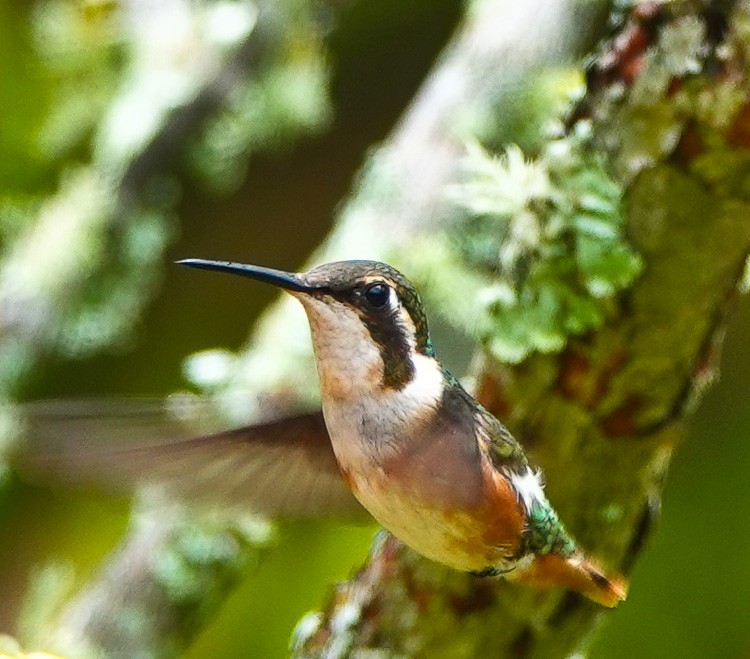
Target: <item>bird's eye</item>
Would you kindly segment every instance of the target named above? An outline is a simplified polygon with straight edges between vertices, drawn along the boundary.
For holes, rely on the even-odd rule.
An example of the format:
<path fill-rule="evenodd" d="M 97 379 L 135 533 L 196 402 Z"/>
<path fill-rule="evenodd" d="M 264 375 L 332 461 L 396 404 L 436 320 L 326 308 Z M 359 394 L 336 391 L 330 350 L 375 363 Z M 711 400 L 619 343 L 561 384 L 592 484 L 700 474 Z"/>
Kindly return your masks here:
<path fill-rule="evenodd" d="M 387 285 L 380 283 L 369 286 L 365 291 L 364 296 L 368 303 L 374 308 L 378 309 L 383 307 L 387 304 L 389 297 L 389 289 Z"/>

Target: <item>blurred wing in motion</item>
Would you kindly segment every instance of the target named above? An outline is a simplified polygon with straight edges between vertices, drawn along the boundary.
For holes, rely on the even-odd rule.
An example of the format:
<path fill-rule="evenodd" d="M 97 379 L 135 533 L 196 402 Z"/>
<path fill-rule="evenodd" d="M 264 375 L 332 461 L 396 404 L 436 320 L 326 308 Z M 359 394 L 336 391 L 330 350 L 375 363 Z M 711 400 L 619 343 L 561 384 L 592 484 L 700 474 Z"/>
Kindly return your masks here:
<path fill-rule="evenodd" d="M 36 482 L 99 486 L 107 489 L 128 490 L 138 485 L 154 483 L 162 485 L 171 493 L 186 501 L 252 512 L 271 517 L 293 518 L 330 517 L 366 520 L 367 514 L 348 488 L 340 473 L 321 411 L 191 438 L 183 424 L 168 415 L 163 401 L 136 400 L 132 401 L 65 402 L 37 403 L 26 406 L 29 439 L 16 461 L 20 471 Z"/>

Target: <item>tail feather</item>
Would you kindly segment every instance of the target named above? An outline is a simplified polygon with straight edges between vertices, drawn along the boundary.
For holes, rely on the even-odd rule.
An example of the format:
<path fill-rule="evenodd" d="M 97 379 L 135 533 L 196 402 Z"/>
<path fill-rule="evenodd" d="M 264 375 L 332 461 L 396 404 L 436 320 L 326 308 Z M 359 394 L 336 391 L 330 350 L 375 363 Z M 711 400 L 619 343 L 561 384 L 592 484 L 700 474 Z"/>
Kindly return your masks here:
<path fill-rule="evenodd" d="M 621 576 L 608 577 L 594 560 L 577 553 L 567 558 L 554 554 L 536 556 L 529 566 L 519 571 L 514 576 L 514 580 L 542 587 L 563 587 L 579 592 L 588 598 L 606 607 L 613 607 L 626 599 L 628 587 L 626 582 Z"/>

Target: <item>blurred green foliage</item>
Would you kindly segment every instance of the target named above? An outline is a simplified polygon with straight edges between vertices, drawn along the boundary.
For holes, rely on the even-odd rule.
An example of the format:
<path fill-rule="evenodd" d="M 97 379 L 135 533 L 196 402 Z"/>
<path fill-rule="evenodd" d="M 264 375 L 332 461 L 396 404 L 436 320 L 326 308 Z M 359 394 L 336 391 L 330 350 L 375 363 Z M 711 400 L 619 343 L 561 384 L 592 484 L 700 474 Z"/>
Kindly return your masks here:
<path fill-rule="evenodd" d="M 123 20 L 124 2 L 57 0 L 22 3 L 0 0 L 0 280 L 17 282 L 0 290 L 21 311 L 11 324 L 7 305 L 0 323 L 0 395 L 33 397 L 143 393 L 163 394 L 182 386 L 181 361 L 189 353 L 216 346 L 238 347 L 269 291 L 237 287 L 237 282 L 185 277 L 164 265 L 174 256 L 227 257 L 293 269 L 317 242 L 369 146 L 387 134 L 449 34 L 462 9 L 459 0 L 438 0 L 432 3 L 371 0 L 323 6 L 289 1 L 294 29 L 286 29 L 261 74 L 243 69 L 228 93 L 195 118 L 183 147 L 159 150 L 150 138 L 194 100 L 190 91 L 215 79 L 201 67 L 236 54 L 237 41 L 195 37 L 181 59 L 158 59 L 159 32 L 133 32 Z M 750 569 L 743 550 L 750 542 L 742 512 L 750 509 L 747 390 L 750 379 L 750 356 L 744 336 L 750 329 L 750 312 L 745 304 L 730 336 L 724 378 L 701 409 L 689 441 L 679 449 L 664 500 L 664 521 L 635 571 L 630 599 L 614 613 L 592 649 L 592 657 L 728 657 L 750 653 L 746 603 L 750 594 Z M 345 578 L 363 559 L 374 529 L 302 523 L 282 526 L 275 545 L 263 551 L 213 622 L 201 633 L 188 657 L 284 657 L 291 630 L 302 614 L 320 604 L 333 580 Z M 0 483 L 0 632 L 23 633 L 17 626 L 32 573 L 51 560 L 75 564 L 74 586 L 83 584 L 125 530 L 127 502 L 36 487 L 8 478 Z M 139 82 L 155 120 L 118 124 L 108 115 L 128 99 Z M 188 34 L 216 7 L 235 3 L 187 3 Z M 42 252 L 22 250 L 32 232 L 47 231 Z M 528 123 L 512 117 L 507 122 L 521 132 L 515 141 L 528 148 Z M 190 78 L 170 87 L 170 62 Z M 38 292 L 51 284 L 56 293 L 39 305 Z M 179 17 L 172 16 L 165 29 L 177 31 Z M 140 131 L 125 136 L 123 126 Z"/>
<path fill-rule="evenodd" d="M 466 265 L 487 276 L 484 280 L 476 276 L 471 289 L 477 291 L 472 333 L 486 344 L 489 351 L 500 361 L 519 362 L 532 351 L 551 352 L 562 350 L 569 336 L 579 334 L 601 326 L 613 295 L 629 285 L 641 270 L 641 260 L 625 240 L 625 219 L 622 209 L 622 191 L 608 174 L 603 160 L 588 145 L 587 124 L 580 122 L 575 132 L 547 142 L 542 154 L 530 161 L 517 146 L 509 146 L 501 156 L 493 156 L 476 143 L 469 148 L 464 182 L 454 187 L 453 196 L 465 217 L 446 244 L 453 245 L 455 254 L 445 254 L 437 247 L 413 258 L 416 269 L 450 270 L 449 278 L 465 279 L 472 275 L 455 272 Z M 446 303 L 440 312 L 453 315 L 461 311 Z M 436 264 L 419 263 L 420 259 L 435 260 Z"/>
<path fill-rule="evenodd" d="M 32 74 L 20 79 L 12 68 L 6 83 L 8 126 L 0 135 L 0 151 L 14 153 L 21 138 L 31 180 L 20 180 L 18 167 L 0 179 L 0 229 L 4 229 L 0 278 L 0 306 L 5 330 L 0 338 L 0 383 L 5 394 L 16 389 L 44 353 L 80 356 L 123 344 L 132 336 L 133 320 L 139 316 L 158 284 L 165 249 L 174 229 L 174 212 L 183 186 L 192 180 L 178 174 L 189 163 L 200 162 L 202 178 L 227 191 L 237 186 L 249 153 L 325 124 L 328 117 L 326 63 L 318 25 L 306 0 L 256 4 L 249 1 L 186 3 L 75 2 L 68 0 L 51 0 L 37 3 L 1 29 L 22 35 L 18 62 Z M 31 80 L 31 93 L 40 96 L 40 109 L 26 115 L 17 100 L 26 98 L 26 79 Z"/>

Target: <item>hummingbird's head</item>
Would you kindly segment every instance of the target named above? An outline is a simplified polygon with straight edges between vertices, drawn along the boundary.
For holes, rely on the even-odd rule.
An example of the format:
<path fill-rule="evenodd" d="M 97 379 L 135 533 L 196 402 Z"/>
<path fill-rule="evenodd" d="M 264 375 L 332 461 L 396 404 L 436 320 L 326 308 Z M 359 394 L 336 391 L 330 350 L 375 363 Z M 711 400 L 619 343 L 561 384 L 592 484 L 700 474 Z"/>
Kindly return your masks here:
<path fill-rule="evenodd" d="M 354 396 L 360 388 L 401 390 L 414 379 L 418 369 L 418 361 L 434 357 L 426 319 L 419 295 L 409 281 L 395 268 L 380 262 L 359 260 L 328 263 L 304 273 L 295 274 L 251 265 L 193 259 L 178 262 L 193 267 L 229 272 L 269 283 L 285 289 L 302 303 L 307 313 L 311 328 L 315 354 L 323 390 L 331 395 Z"/>

